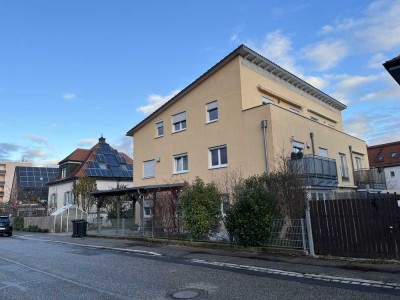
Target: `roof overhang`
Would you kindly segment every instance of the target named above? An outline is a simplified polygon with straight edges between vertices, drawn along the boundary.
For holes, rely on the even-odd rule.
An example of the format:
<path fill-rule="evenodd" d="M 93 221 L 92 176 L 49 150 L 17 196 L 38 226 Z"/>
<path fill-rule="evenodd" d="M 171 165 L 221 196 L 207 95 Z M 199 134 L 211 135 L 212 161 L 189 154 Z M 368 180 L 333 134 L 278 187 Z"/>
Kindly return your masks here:
<path fill-rule="evenodd" d="M 90 193 L 96 198 L 98 198 L 110 196 L 134 195 L 138 195 L 151 192 L 163 191 L 174 190 L 180 190 L 184 185 L 184 183 L 177 183 L 173 184 L 153 185 L 135 187 L 125 188 L 114 189 L 110 190 L 105 190 L 97 191 Z"/>
<path fill-rule="evenodd" d="M 400 56 L 397 56 L 397 57 L 383 63 L 383 65 L 385 68 L 400 86 Z"/>

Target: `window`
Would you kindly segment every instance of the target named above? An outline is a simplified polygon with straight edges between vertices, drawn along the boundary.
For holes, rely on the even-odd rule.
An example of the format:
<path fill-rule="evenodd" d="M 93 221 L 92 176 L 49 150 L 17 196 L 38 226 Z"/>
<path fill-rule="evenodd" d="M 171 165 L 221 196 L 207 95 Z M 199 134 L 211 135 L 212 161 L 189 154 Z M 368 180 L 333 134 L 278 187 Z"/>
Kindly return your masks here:
<path fill-rule="evenodd" d="M 62 167 L 61 172 L 61 178 L 65 178 L 66 177 L 66 173 L 67 169 L 66 167 Z"/>
<path fill-rule="evenodd" d="M 172 132 L 176 132 L 181 131 L 186 129 L 186 112 L 183 112 L 172 116 Z"/>
<path fill-rule="evenodd" d="M 218 103 L 217 101 L 213 101 L 213 102 L 206 104 L 207 118 L 207 123 L 214 122 L 218 120 Z"/>
<path fill-rule="evenodd" d="M 147 198 L 147 199 L 144 200 L 144 217 L 147 218 L 151 218 L 153 215 L 153 207 L 154 203 L 152 199 Z"/>
<path fill-rule="evenodd" d="M 326 157 L 328 157 L 328 150 L 323 148 L 319 148 L 319 156 L 324 157 L 328 158 Z"/>
<path fill-rule="evenodd" d="M 390 175 L 393 179 L 395 176 L 395 172 L 394 171 L 390 171 Z"/>
<path fill-rule="evenodd" d="M 339 154 L 340 160 L 341 172 L 342 176 L 342 180 L 347 181 L 349 180 L 349 176 L 348 171 L 346 158 L 345 154 Z"/>
<path fill-rule="evenodd" d="M 162 137 L 164 134 L 164 126 L 163 121 L 159 121 L 157 122 L 156 123 L 156 137 Z"/>
<path fill-rule="evenodd" d="M 175 155 L 174 158 L 174 174 L 184 173 L 188 171 L 188 156 L 185 152 L 185 154 Z"/>
<path fill-rule="evenodd" d="M 360 157 L 356 157 L 355 160 L 355 170 L 361 170 L 362 168 L 361 158 Z"/>
<path fill-rule="evenodd" d="M 209 154 L 210 168 L 216 168 L 225 167 L 228 165 L 227 156 L 227 149 L 226 144 L 225 146 L 221 146 L 212 148 L 209 149 Z"/>
<path fill-rule="evenodd" d="M 266 105 L 267 104 L 274 104 L 274 101 L 271 99 L 267 97 L 263 96 L 262 97 L 262 104 Z"/>
<path fill-rule="evenodd" d="M 154 178 L 155 176 L 155 160 L 150 160 L 148 161 L 144 161 L 143 164 L 143 178 Z"/>
<path fill-rule="evenodd" d="M 70 191 L 66 192 L 64 194 L 64 206 L 68 204 L 72 204 L 72 192 Z"/>
<path fill-rule="evenodd" d="M 50 205 L 50 207 L 57 207 L 57 194 L 53 193 L 55 194 L 51 194 Z"/>
<path fill-rule="evenodd" d="M 300 114 L 300 111 L 297 109 L 293 108 L 289 108 L 290 111 L 296 113 L 296 114 Z"/>
<path fill-rule="evenodd" d="M 391 154 L 391 158 L 396 158 L 398 156 L 398 152 L 392 152 Z"/>

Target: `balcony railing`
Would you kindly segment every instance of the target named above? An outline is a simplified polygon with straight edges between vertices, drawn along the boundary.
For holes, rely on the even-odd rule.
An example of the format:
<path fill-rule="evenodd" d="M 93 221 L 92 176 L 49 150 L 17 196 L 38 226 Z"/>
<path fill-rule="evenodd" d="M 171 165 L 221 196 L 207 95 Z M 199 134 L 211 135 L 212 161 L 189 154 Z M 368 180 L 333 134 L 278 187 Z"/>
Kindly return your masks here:
<path fill-rule="evenodd" d="M 360 170 L 355 170 L 354 173 L 355 181 L 355 185 L 357 185 L 359 189 L 374 189 L 381 190 L 386 189 L 386 181 L 384 171 L 380 169 L 362 169 Z"/>
<path fill-rule="evenodd" d="M 311 155 L 306 155 L 299 159 L 288 159 L 288 169 L 291 173 L 299 175 L 303 179 L 304 185 L 309 186 L 317 186 L 334 187 L 338 185 L 337 170 L 336 164 L 336 160 L 324 157 Z"/>

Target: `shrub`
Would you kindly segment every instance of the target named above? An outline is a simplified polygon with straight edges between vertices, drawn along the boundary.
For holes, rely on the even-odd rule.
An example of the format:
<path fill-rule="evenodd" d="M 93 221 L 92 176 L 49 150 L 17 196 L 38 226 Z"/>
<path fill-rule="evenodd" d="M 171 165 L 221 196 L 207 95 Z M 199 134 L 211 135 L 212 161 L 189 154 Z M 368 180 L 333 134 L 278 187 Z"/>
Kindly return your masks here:
<path fill-rule="evenodd" d="M 19 231 L 23 230 L 24 226 L 24 218 L 20 216 L 17 216 L 13 221 L 13 229 L 17 231 Z"/>
<path fill-rule="evenodd" d="M 205 184 L 200 178 L 196 178 L 192 184 L 187 184 L 183 189 L 180 199 L 180 212 L 182 216 L 183 225 L 189 232 L 193 238 L 199 238 L 211 232 L 216 232 L 219 228 L 221 201 L 219 191 L 214 183 Z"/>
<path fill-rule="evenodd" d="M 270 235 L 272 220 L 280 216 L 277 202 L 275 197 L 267 188 L 261 176 L 254 176 L 247 179 L 235 189 L 234 195 L 234 202 L 227 212 L 226 221 L 226 225 L 227 229 L 236 242 L 244 246 L 260 246 L 265 245 Z"/>

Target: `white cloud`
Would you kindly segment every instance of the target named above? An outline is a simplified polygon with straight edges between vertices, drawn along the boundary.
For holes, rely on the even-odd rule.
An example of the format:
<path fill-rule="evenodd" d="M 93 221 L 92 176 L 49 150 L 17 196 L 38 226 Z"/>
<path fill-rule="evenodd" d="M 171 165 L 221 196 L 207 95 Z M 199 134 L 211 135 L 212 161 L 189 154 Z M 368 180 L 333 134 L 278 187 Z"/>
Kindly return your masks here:
<path fill-rule="evenodd" d="M 93 138 L 88 138 L 90 139 L 83 139 L 79 140 L 78 145 L 78 147 L 91 147 L 98 143 L 98 140 Z"/>
<path fill-rule="evenodd" d="M 303 79 L 303 80 L 315 87 L 319 89 L 322 89 L 327 86 L 328 82 L 328 81 L 321 77 L 313 76 L 298 75 Z"/>
<path fill-rule="evenodd" d="M 130 137 L 122 136 L 122 137 L 118 139 L 115 143 L 112 143 L 112 147 L 116 149 L 120 152 L 122 152 L 132 158 L 133 156 L 133 141 L 132 137 Z"/>
<path fill-rule="evenodd" d="M 231 42 L 237 42 L 239 39 L 237 34 L 233 34 L 230 39 Z"/>
<path fill-rule="evenodd" d="M 368 68 L 377 68 L 381 69 L 383 68 L 382 64 L 389 59 L 384 55 L 385 54 L 378 52 L 380 53 L 376 53 L 369 59 L 367 64 Z"/>
<path fill-rule="evenodd" d="M 386 134 L 380 135 L 375 138 L 368 140 L 368 146 L 376 145 L 380 144 L 389 143 L 396 141 L 400 141 L 400 132 L 392 132 Z"/>
<path fill-rule="evenodd" d="M 400 18 L 398 17 L 400 14 L 400 0 L 379 0 L 373 2 L 364 10 L 359 18 L 349 18 L 340 20 L 336 20 L 333 24 L 329 24 L 323 27 L 319 33 L 332 35 L 339 33 L 342 35 L 348 35 L 347 40 L 352 42 L 353 47 L 363 51 L 367 48 L 371 51 L 382 51 L 394 49 L 400 46 Z"/>
<path fill-rule="evenodd" d="M 48 142 L 47 138 L 41 136 L 29 134 L 26 134 L 22 136 L 22 138 L 27 139 L 36 143 L 41 144 L 48 144 Z"/>
<path fill-rule="evenodd" d="M 180 90 L 173 90 L 169 95 L 163 96 L 155 94 L 153 94 L 149 95 L 147 101 L 148 101 L 148 105 L 142 106 L 136 109 L 137 111 L 141 111 L 142 112 L 146 115 L 148 115 L 155 111 L 157 109 L 180 92 Z"/>
<path fill-rule="evenodd" d="M 359 90 L 360 87 L 367 85 L 379 79 L 380 75 L 374 75 L 362 76 L 358 75 L 352 76 L 349 75 L 340 82 L 335 86 L 335 92 L 344 93 L 351 93 L 355 91 Z"/>
<path fill-rule="evenodd" d="M 77 95 L 76 97 L 76 94 L 67 92 L 66 94 L 65 92 L 62 96 L 63 99 L 67 100 L 71 100 L 76 99 Z"/>
<path fill-rule="evenodd" d="M 306 58 L 314 62 L 319 70 L 326 70 L 330 68 L 335 67 L 338 63 L 340 61 L 347 55 L 348 51 L 346 44 L 342 41 L 336 40 L 338 41 L 330 41 L 320 42 L 316 44 L 307 46 L 301 50 Z"/>
<path fill-rule="evenodd" d="M 365 139 L 365 136 L 372 132 L 373 128 L 371 124 L 370 125 L 371 120 L 372 119 L 363 114 L 357 114 L 349 120 L 345 122 L 345 126 L 346 132 L 350 134 L 359 138 Z"/>

